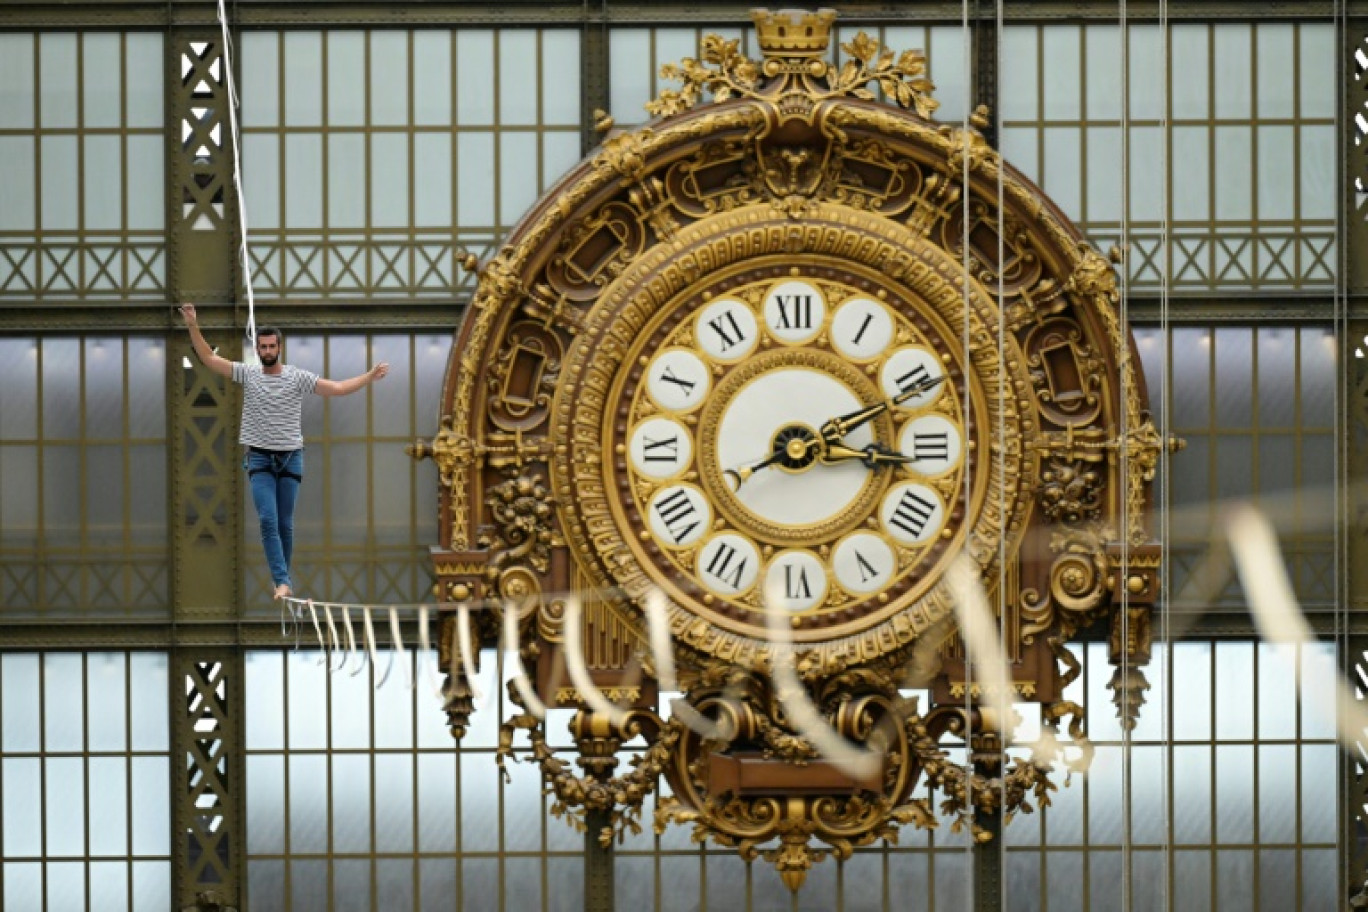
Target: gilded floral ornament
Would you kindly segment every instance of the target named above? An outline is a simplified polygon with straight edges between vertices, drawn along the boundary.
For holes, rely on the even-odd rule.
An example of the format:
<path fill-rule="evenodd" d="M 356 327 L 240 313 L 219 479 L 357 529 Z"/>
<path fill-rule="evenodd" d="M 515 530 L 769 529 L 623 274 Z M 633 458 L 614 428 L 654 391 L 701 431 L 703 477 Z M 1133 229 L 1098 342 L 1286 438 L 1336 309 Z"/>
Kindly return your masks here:
<path fill-rule="evenodd" d="M 873 101 L 877 96 L 868 86 L 876 83 L 888 99 L 928 120 L 940 103 L 931 96 L 935 86 L 928 76 L 925 54 L 917 49 L 896 54 L 863 31 L 841 46 L 848 58 L 838 70 L 822 58 L 835 14 L 829 10 L 795 14 L 754 10 L 753 17 L 764 59 L 755 61 L 739 53 L 739 39 L 726 40 L 712 33 L 703 38 L 701 59 L 690 58 L 660 67 L 661 78 L 681 81 L 681 89 L 665 90 L 645 107 L 655 117 L 669 117 L 695 108 L 707 92 L 717 104 L 735 98 L 749 98 L 777 105 L 783 118 L 808 114 L 818 102 L 844 97 Z"/>

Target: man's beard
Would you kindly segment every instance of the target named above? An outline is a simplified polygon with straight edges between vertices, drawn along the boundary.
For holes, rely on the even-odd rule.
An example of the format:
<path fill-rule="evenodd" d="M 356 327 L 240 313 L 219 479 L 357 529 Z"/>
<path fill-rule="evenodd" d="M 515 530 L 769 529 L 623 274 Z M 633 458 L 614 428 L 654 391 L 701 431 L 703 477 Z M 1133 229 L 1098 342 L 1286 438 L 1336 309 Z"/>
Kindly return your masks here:
<path fill-rule="evenodd" d="M 260 358 L 262 365 L 266 367 L 270 367 L 275 366 L 279 359 L 279 354 L 273 355 L 261 355 Z"/>

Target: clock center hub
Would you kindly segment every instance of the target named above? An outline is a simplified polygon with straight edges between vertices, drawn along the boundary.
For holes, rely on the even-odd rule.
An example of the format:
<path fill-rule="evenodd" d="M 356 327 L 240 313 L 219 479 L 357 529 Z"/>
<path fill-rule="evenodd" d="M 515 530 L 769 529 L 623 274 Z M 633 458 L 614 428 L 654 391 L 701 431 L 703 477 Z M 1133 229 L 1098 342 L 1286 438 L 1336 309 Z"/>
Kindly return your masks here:
<path fill-rule="evenodd" d="M 778 463 L 779 467 L 790 472 L 803 472 L 817 461 L 818 451 L 817 442 L 819 438 L 814 430 L 804 424 L 794 424 L 783 427 L 775 436 L 772 446 L 772 452 L 778 454 L 782 452 L 784 456 Z"/>

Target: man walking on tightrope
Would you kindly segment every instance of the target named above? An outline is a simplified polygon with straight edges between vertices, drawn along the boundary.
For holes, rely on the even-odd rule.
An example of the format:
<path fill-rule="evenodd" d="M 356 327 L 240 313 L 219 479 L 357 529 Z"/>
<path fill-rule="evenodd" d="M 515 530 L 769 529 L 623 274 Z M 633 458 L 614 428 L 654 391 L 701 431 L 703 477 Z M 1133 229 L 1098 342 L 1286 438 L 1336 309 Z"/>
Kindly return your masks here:
<path fill-rule="evenodd" d="M 244 386 L 240 443 L 248 448 L 247 467 L 253 499 L 259 517 L 263 549 L 274 583 L 274 599 L 292 595 L 289 572 L 293 540 L 293 515 L 304 468 L 303 441 L 301 423 L 303 399 L 308 392 L 327 397 L 348 395 L 387 375 L 388 363 L 379 363 L 365 373 L 340 382 L 322 378 L 312 372 L 281 363 L 283 337 L 277 328 L 258 328 L 255 343 L 260 366 L 228 361 L 211 350 L 199 329 L 194 304 L 184 304 L 180 309 L 198 357 L 211 371 Z"/>

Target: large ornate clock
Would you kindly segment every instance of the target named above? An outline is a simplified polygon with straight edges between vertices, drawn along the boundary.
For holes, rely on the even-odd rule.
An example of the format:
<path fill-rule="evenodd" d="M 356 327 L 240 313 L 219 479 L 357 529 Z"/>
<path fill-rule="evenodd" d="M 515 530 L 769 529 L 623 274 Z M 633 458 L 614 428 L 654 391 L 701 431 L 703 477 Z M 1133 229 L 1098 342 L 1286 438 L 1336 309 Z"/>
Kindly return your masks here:
<path fill-rule="evenodd" d="M 657 804 L 657 825 L 690 821 L 699 835 L 772 860 L 795 890 L 814 861 L 890 835 L 898 824 L 935 825 L 935 815 L 911 793 L 924 776 L 980 836 L 992 814 L 1044 800 L 1060 742 L 1046 738 L 1028 760 L 1005 761 L 1013 725 L 983 701 L 993 677 L 975 668 L 958 633 L 953 565 L 970 566 L 994 610 L 1012 700 L 1040 702 L 1048 732 L 1065 723 L 1087 761 L 1082 709 L 1061 697 L 1078 668 L 1066 644 L 1079 629 L 1110 619 L 1116 706 L 1129 724 L 1143 699 L 1149 607 L 1158 595 L 1158 553 L 1146 531 L 1149 490 L 1159 450 L 1110 267 L 1037 189 L 1002 161 L 976 128 L 937 124 L 921 54 L 886 52 L 863 34 L 844 47 L 845 64 L 828 63 L 831 11 L 755 15 L 762 60 L 741 57 L 736 43 L 707 38 L 705 58 L 666 69 L 684 84 L 651 104 L 657 119 L 636 131 L 613 131 L 526 216 L 497 255 L 484 264 L 447 374 L 441 433 L 415 450 L 440 462 L 441 540 L 433 555 L 443 601 L 477 607 L 477 637 L 491 643 L 514 612 L 542 702 L 574 707 L 582 776 L 551 753 L 531 712 L 508 722 L 531 731 L 532 750 L 566 810 L 607 829 L 628 826 L 662 775 L 674 796 Z M 644 605 L 663 603 L 684 702 L 668 719 L 655 711 L 660 656 L 649 649 Z M 441 637 L 453 731 L 459 738 L 471 706 L 453 613 Z M 823 752 L 815 726 L 880 759 L 858 771 Z M 566 675 L 567 663 L 583 663 L 594 686 L 623 709 L 605 716 Z M 819 721 L 802 724 L 775 664 L 788 661 Z M 631 772 L 615 776 L 620 743 L 638 734 L 648 743 Z M 966 768 L 947 762 L 944 738 L 966 738 L 974 761 Z M 929 703 L 903 696 L 908 688 L 926 688 Z"/>

